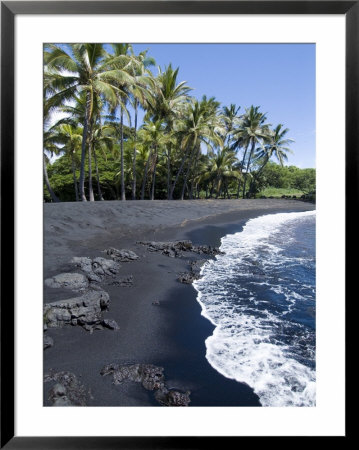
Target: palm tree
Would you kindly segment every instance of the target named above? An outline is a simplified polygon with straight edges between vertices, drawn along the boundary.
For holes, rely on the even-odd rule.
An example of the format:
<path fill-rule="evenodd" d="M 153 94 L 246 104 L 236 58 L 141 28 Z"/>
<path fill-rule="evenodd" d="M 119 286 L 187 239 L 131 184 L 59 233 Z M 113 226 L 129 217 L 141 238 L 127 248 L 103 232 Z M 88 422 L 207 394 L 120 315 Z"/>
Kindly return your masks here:
<path fill-rule="evenodd" d="M 113 126 L 107 124 L 101 125 L 101 123 L 96 123 L 93 134 L 93 152 L 95 164 L 96 175 L 98 196 L 101 201 L 104 200 L 100 184 L 99 172 L 98 167 L 97 156 L 96 152 L 99 151 L 106 157 L 107 152 L 113 150 L 114 145 L 116 141 L 116 131 Z"/>
<path fill-rule="evenodd" d="M 132 65 L 132 73 L 136 82 L 128 87 L 131 94 L 134 111 L 134 137 L 133 141 L 132 176 L 132 200 L 136 200 L 136 180 L 137 176 L 136 167 L 136 161 L 137 151 L 136 147 L 137 137 L 138 107 L 146 108 L 149 106 L 150 90 L 154 88 L 155 82 L 151 72 L 147 68 L 153 66 L 156 61 L 152 58 L 147 56 L 147 50 L 142 52 L 137 56 L 132 53 L 132 57 L 134 61 Z"/>
<path fill-rule="evenodd" d="M 69 120 L 67 124 L 62 120 L 49 129 L 48 134 L 47 142 L 52 144 L 61 146 L 60 151 L 71 159 L 71 166 L 72 170 L 75 194 L 76 201 L 79 201 L 79 196 L 77 180 L 76 175 L 76 163 L 75 161 L 77 152 L 81 149 L 82 139 L 83 130 L 74 123 Z"/>
<path fill-rule="evenodd" d="M 268 145 L 267 143 L 258 157 L 263 158 L 267 161 L 274 155 L 282 167 L 284 165 L 284 161 L 288 161 L 288 157 L 287 153 L 293 153 L 293 151 L 288 147 L 294 140 L 286 137 L 287 132 L 288 134 L 289 129 L 283 129 L 283 124 L 279 124 L 274 128 L 272 133 L 270 133 Z"/>
<path fill-rule="evenodd" d="M 209 165 L 207 171 L 207 177 L 212 180 L 213 189 L 216 189 L 216 199 L 220 196 L 222 192 L 229 197 L 228 186 L 231 181 L 237 180 L 241 177 L 241 173 L 236 167 L 237 160 L 235 152 L 228 147 L 224 147 L 215 152 L 211 152 L 209 155 Z"/>
<path fill-rule="evenodd" d="M 245 199 L 246 183 L 255 149 L 256 145 L 262 145 L 263 141 L 268 137 L 270 133 L 269 124 L 265 123 L 267 119 L 265 114 L 259 111 L 259 106 L 254 107 L 253 105 L 248 109 L 246 109 L 246 113 L 242 117 L 240 125 L 233 133 L 233 137 L 235 141 L 232 148 L 242 147 L 244 150 L 241 166 L 242 170 L 245 169 L 244 174 L 243 191 L 242 195 Z"/>
<path fill-rule="evenodd" d="M 94 202 L 94 196 L 92 178 L 92 156 L 94 152 L 94 132 L 95 124 L 101 120 L 101 113 L 104 103 L 100 97 L 96 96 L 94 98 L 92 115 L 88 129 L 88 182 L 89 200 Z M 79 96 L 74 97 L 71 105 L 61 106 L 60 111 L 67 114 L 69 116 L 58 121 L 58 125 L 63 124 L 75 123 L 81 125 L 85 122 L 86 106 L 86 93 L 82 92 Z M 95 159 L 96 170 L 97 172 L 97 163 Z"/>
<path fill-rule="evenodd" d="M 172 141 L 171 135 L 165 132 L 164 120 L 158 120 L 155 122 L 147 121 L 141 129 L 141 137 L 143 144 L 148 146 L 149 152 L 145 167 L 141 191 L 141 199 L 144 199 L 144 194 L 149 168 L 151 168 L 152 178 L 152 183 L 150 199 L 154 201 L 156 176 L 156 170 L 158 161 L 159 151 L 161 148 Z"/>
<path fill-rule="evenodd" d="M 152 119 L 152 121 L 163 120 L 166 124 L 166 133 L 171 133 L 175 127 L 174 122 L 180 118 L 189 100 L 189 92 L 193 89 L 186 85 L 186 81 L 177 82 L 179 68 L 173 69 L 171 63 L 163 72 L 159 66 L 158 70 L 159 72 L 152 90 L 150 91 L 151 95 L 148 99 L 147 113 L 146 117 Z M 172 152 L 171 143 L 169 143 L 165 150 L 167 162 L 167 199 L 172 198 L 173 191 L 171 188 L 172 169 L 171 165 L 172 157 Z"/>
<path fill-rule="evenodd" d="M 112 107 L 117 104 L 122 91 L 119 86 L 133 78 L 122 68 L 123 59 L 116 55 L 109 57 L 102 44 L 95 43 L 91 44 L 69 44 L 64 46 L 48 44 L 44 53 L 45 71 L 45 86 L 47 98 L 46 107 L 46 112 L 63 105 L 81 92 L 86 92 L 86 101 L 81 154 L 80 178 L 79 182 L 81 201 L 87 201 L 84 190 L 86 148 L 88 144 L 88 134 L 93 116 L 95 97 L 103 97 Z"/>
<path fill-rule="evenodd" d="M 193 89 L 186 85 L 186 81 L 183 81 L 177 84 L 177 80 L 179 68 L 173 70 L 171 63 L 163 72 L 159 66 L 158 69 L 159 73 L 155 80 L 156 83 L 152 92 L 152 96 L 149 100 L 148 111 L 148 116 L 155 120 L 161 119 L 167 121 L 168 118 L 177 117 L 183 103 L 188 100 L 188 93 Z"/>
<path fill-rule="evenodd" d="M 288 134 L 289 129 L 283 129 L 283 124 L 279 124 L 270 132 L 268 136 L 264 141 L 264 145 L 257 150 L 256 160 L 260 165 L 259 169 L 255 173 L 251 183 L 250 191 L 251 193 L 255 181 L 258 177 L 270 159 L 274 156 L 278 161 L 281 166 L 283 166 L 284 162 L 288 160 L 288 153 L 293 153 L 291 149 L 288 147 L 294 140 L 286 137 L 287 132 Z"/>
<path fill-rule="evenodd" d="M 127 75 L 118 79 L 114 84 L 118 87 L 117 98 L 117 102 L 112 109 L 113 114 L 118 107 L 120 107 L 120 148 L 121 196 L 121 200 L 126 201 L 125 188 L 124 146 L 124 137 L 123 133 L 124 121 L 124 114 L 130 120 L 127 104 L 130 98 L 130 92 L 138 94 L 138 89 L 133 88 L 136 84 L 136 68 L 139 67 L 139 62 L 134 56 L 131 44 L 121 43 L 119 44 L 111 44 L 114 55 L 108 53 L 106 60 L 109 60 L 109 68 L 114 67 Z M 116 58 L 114 62 L 114 57 Z"/>
<path fill-rule="evenodd" d="M 53 190 L 50 183 L 47 170 L 47 166 L 50 160 L 49 156 L 53 157 L 54 154 L 58 154 L 59 150 L 57 146 L 50 140 L 51 133 L 48 131 L 50 119 L 50 115 L 49 111 L 47 107 L 46 97 L 47 87 L 47 82 L 44 78 L 44 99 L 43 106 L 44 117 L 43 149 L 43 170 L 44 180 L 49 193 L 51 198 L 53 202 L 61 202 Z"/>
<path fill-rule="evenodd" d="M 240 122 L 240 118 L 238 115 L 239 109 L 240 111 L 240 106 L 237 107 L 235 104 L 230 104 L 230 107 L 224 106 L 222 109 L 222 115 L 225 129 L 226 133 L 223 140 L 225 145 L 229 146 L 233 136 L 232 135 L 235 129 L 239 126 Z"/>
<path fill-rule="evenodd" d="M 223 134 L 223 128 L 220 127 L 220 120 L 217 111 L 219 104 L 212 98 L 208 99 L 204 96 L 201 101 L 195 100 L 186 108 L 186 113 L 180 122 L 179 127 L 180 135 L 182 136 L 181 141 L 182 156 L 180 165 L 170 191 L 170 199 L 172 199 L 174 190 L 177 182 L 184 169 L 186 163 L 187 163 L 181 196 L 182 200 L 184 197 L 184 191 L 190 171 L 195 175 L 197 162 L 201 151 L 201 143 L 205 144 L 210 149 L 212 144 L 221 145 L 222 141 L 220 135 Z"/>
<path fill-rule="evenodd" d="M 47 165 L 50 159 L 48 155 L 49 154 L 51 158 L 54 154 L 58 154 L 59 150 L 57 146 L 50 140 L 51 132 L 50 134 L 47 130 L 44 134 L 43 145 L 44 143 L 43 162 L 43 166 L 44 180 L 50 195 L 53 202 L 60 202 L 59 198 L 56 195 L 51 186 L 48 175 L 47 169 Z"/>
<path fill-rule="evenodd" d="M 142 190 L 145 173 L 146 175 L 146 183 L 147 181 L 148 168 L 148 164 L 150 153 L 150 147 L 146 141 L 144 136 L 142 136 L 142 129 L 140 128 L 137 135 L 136 146 L 136 165 L 137 181 L 138 179 L 142 180 L 140 188 L 140 193 L 139 198 L 144 200 L 145 190 L 145 186 Z M 133 146 L 130 145 L 131 150 L 133 150 Z"/>

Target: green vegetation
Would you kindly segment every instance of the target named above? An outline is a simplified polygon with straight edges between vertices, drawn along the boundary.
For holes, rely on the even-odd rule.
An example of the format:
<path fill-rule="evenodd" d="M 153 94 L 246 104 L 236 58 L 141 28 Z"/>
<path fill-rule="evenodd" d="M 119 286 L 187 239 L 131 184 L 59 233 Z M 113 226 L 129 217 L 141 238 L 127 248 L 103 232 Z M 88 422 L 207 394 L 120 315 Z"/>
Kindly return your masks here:
<path fill-rule="evenodd" d="M 315 191 L 315 170 L 284 166 L 293 141 L 286 137 L 289 131 L 281 123 L 273 128 L 258 106 L 250 106 L 241 113 L 237 105 L 222 106 L 212 97 L 198 100 L 190 96 L 191 89 L 185 81 L 178 82 L 178 68 L 174 69 L 171 64 L 163 70 L 159 67 L 157 77 L 149 70 L 155 64 L 145 51 L 135 56 L 131 44 L 114 44 L 107 46 L 100 44 L 77 44 L 45 45 L 44 60 L 44 201 L 87 201 L 119 199 L 158 199 L 231 198 L 265 196 L 269 187 L 302 194 L 308 194 Z M 51 126 L 49 124 L 53 111 L 62 113 L 63 118 Z M 143 124 L 138 124 L 138 108 L 145 110 Z M 131 126 L 124 125 L 125 117 Z M 58 159 L 50 163 L 55 155 Z M 272 162 L 273 157 L 279 164 Z"/>
<path fill-rule="evenodd" d="M 295 196 L 298 198 L 305 194 L 304 192 L 296 189 L 286 188 L 281 188 L 270 187 L 263 189 L 258 195 L 258 197 L 265 196 L 265 197 L 269 197 L 280 198 L 284 196 L 291 197 Z"/>
<path fill-rule="evenodd" d="M 294 166 L 282 166 L 269 161 L 268 163 L 259 175 L 255 179 L 253 183 L 253 191 L 259 196 L 272 196 L 276 197 L 287 196 L 294 196 L 300 197 L 304 195 L 307 197 L 312 198 L 315 193 L 316 172 L 315 169 L 301 169 Z"/>

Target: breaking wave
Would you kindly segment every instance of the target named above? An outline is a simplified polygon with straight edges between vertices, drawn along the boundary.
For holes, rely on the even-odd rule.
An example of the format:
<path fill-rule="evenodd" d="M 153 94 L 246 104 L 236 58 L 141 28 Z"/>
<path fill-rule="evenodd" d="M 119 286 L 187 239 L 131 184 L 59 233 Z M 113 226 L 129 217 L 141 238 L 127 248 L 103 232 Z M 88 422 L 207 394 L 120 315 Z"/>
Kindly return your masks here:
<path fill-rule="evenodd" d="M 285 213 L 266 215 L 248 221 L 241 232 L 222 237 L 220 249 L 225 252 L 203 266 L 200 279 L 194 283 L 202 309 L 202 314 L 216 326 L 213 335 L 206 340 L 207 359 L 216 370 L 225 376 L 246 383 L 254 389 L 263 406 L 315 406 L 316 387 L 315 376 L 315 211 L 294 213 Z"/>

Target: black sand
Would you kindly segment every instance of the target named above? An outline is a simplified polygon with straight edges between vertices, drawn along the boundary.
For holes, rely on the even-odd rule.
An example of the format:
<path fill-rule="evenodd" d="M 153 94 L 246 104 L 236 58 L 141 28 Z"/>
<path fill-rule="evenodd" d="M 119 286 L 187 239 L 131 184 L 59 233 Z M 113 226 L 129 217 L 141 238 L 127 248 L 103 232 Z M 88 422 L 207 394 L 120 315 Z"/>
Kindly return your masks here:
<path fill-rule="evenodd" d="M 120 327 L 119 331 L 96 331 L 92 334 L 79 327 L 66 327 L 62 329 L 50 329 L 46 332 L 54 339 L 54 346 L 44 351 L 44 371 L 69 371 L 75 374 L 92 393 L 88 406 L 158 406 L 152 393 L 136 383 L 113 384 L 110 376 L 103 377 L 99 374 L 103 366 L 110 363 L 148 363 L 163 367 L 168 387 L 191 392 L 191 406 L 260 406 L 257 397 L 247 385 L 225 378 L 211 367 L 205 357 L 205 340 L 212 332 L 214 328 L 210 322 L 201 315 L 201 309 L 196 300 L 196 292 L 192 286 L 182 284 L 177 281 L 178 274 L 188 269 L 188 259 L 194 259 L 198 255 L 187 254 L 182 258 L 170 258 L 159 253 L 151 253 L 135 242 L 141 240 L 166 240 L 191 239 L 194 244 L 219 245 L 221 236 L 239 231 L 249 218 L 271 213 L 312 210 L 316 206 L 301 201 L 265 199 L 261 200 L 153 201 L 44 204 L 44 278 L 72 270 L 69 262 L 73 256 L 104 256 L 103 250 L 110 247 L 133 250 L 140 256 L 139 260 L 122 264 L 120 275 L 133 274 L 135 284 L 131 287 L 104 286 L 111 298 L 110 309 L 105 316 L 116 320 Z M 70 292 L 47 288 L 44 292 L 44 303 L 68 297 Z M 44 404 L 49 406 L 48 393 L 52 383 L 44 383 Z"/>

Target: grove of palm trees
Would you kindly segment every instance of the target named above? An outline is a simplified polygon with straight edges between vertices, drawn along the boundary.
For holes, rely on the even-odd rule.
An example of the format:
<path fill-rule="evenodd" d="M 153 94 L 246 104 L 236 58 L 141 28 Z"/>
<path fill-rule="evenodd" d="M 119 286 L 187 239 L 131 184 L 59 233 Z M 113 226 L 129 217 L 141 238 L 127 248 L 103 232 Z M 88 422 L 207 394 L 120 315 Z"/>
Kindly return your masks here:
<path fill-rule="evenodd" d="M 179 68 L 174 68 L 170 63 L 164 68 L 156 68 L 155 61 L 146 51 L 136 54 L 130 44 L 49 44 L 44 46 L 44 201 L 81 201 L 155 199 L 240 198 L 254 197 L 259 192 L 268 163 L 274 160 L 282 167 L 288 157 L 292 140 L 287 137 L 289 131 L 283 124 L 268 124 L 267 115 L 259 106 L 240 107 L 234 104 L 222 105 L 213 97 L 204 96 L 199 100 L 191 95 L 192 87 L 179 79 Z M 139 111 L 142 110 L 143 122 L 139 123 Z"/>

